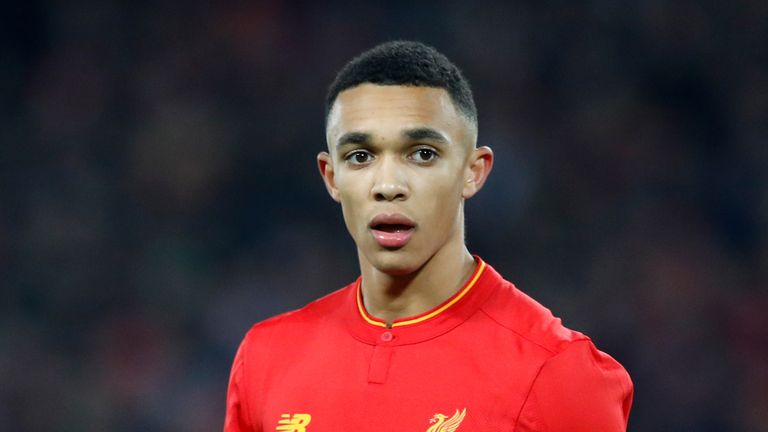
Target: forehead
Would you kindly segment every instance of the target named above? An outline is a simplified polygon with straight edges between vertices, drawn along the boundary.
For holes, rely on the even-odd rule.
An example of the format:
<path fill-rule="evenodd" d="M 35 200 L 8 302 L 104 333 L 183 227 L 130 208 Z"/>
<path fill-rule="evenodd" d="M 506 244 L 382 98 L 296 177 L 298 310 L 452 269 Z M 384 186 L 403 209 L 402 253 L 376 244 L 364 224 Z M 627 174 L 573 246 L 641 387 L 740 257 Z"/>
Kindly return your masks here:
<path fill-rule="evenodd" d="M 432 87 L 362 84 L 339 93 L 328 117 L 327 136 L 330 145 L 341 134 L 354 131 L 383 134 L 396 133 L 404 129 L 420 127 L 429 127 L 440 131 L 458 141 L 462 141 L 471 138 L 469 121 L 459 113 L 446 90 Z"/>

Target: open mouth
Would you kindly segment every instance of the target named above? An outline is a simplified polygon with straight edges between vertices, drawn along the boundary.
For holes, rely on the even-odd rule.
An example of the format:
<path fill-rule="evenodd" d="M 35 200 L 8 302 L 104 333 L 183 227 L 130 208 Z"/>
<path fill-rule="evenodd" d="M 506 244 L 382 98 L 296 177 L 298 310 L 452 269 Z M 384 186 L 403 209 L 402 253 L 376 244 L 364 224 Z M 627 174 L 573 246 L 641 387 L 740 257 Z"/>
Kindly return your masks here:
<path fill-rule="evenodd" d="M 374 231 L 380 231 L 390 233 L 395 233 L 399 232 L 406 231 L 413 229 L 413 226 L 402 224 L 378 224 L 371 227 Z"/>
<path fill-rule="evenodd" d="M 415 223 L 403 215 L 395 214 L 382 214 L 375 217 L 371 222 L 369 226 L 372 234 L 377 243 L 382 247 L 390 249 L 394 249 L 404 247 L 409 241 L 415 229 Z"/>

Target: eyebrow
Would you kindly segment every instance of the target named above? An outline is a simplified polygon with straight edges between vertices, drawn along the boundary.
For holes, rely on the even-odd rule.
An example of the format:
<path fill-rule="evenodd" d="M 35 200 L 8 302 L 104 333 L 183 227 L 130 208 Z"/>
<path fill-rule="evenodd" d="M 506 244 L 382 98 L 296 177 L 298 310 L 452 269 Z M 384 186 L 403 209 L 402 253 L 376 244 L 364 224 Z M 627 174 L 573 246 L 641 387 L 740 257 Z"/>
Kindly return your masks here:
<path fill-rule="evenodd" d="M 346 145 L 354 144 L 358 145 L 367 144 L 371 141 L 371 134 L 363 132 L 349 132 L 342 135 L 338 140 L 336 146 L 337 148 Z"/>
<path fill-rule="evenodd" d="M 441 133 L 433 128 L 423 127 L 418 127 L 420 128 L 409 129 L 403 132 L 402 135 L 407 138 L 413 141 L 430 140 L 442 143 L 443 144 L 449 144 L 450 141 Z"/>
<path fill-rule="evenodd" d="M 443 134 L 433 128 L 425 127 L 417 127 L 419 128 L 407 129 L 400 134 L 405 138 L 411 141 L 416 141 L 429 140 L 445 144 L 449 144 L 450 142 Z M 342 135 L 337 141 L 336 147 L 338 148 L 347 145 L 363 145 L 370 144 L 371 140 L 371 134 L 366 132 L 349 132 Z"/>

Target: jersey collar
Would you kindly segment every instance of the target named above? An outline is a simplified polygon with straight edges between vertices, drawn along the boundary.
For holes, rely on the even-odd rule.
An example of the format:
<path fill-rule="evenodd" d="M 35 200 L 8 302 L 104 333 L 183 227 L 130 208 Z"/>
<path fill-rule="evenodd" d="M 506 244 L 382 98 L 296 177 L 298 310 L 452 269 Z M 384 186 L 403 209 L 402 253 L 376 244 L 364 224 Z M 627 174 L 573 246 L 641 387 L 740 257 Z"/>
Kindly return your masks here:
<path fill-rule="evenodd" d="M 419 315 L 394 321 L 389 329 L 385 322 L 368 314 L 362 302 L 361 286 L 362 278 L 358 279 L 349 289 L 346 308 L 349 313 L 347 317 L 348 327 L 353 335 L 358 339 L 366 343 L 377 344 L 399 345 L 419 342 L 442 334 L 450 330 L 464 321 L 476 311 L 489 296 L 496 285 L 494 281 L 501 278 L 496 272 L 479 257 L 475 256 L 477 264 L 474 271 L 464 286 L 448 299 L 436 307 Z"/>

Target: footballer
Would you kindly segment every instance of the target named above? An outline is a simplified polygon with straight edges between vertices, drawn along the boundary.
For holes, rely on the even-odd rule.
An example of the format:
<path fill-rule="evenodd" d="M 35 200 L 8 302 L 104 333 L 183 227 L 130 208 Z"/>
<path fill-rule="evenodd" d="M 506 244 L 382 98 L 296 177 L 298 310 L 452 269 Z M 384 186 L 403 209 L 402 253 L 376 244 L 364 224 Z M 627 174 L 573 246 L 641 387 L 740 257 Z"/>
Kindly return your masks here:
<path fill-rule="evenodd" d="M 356 244 L 361 276 L 354 282 L 300 309 L 255 324 L 246 334 L 235 356 L 227 394 L 225 432 L 264 431 L 320 432 L 356 431 L 413 432 L 483 431 L 596 432 L 625 431 L 633 395 L 633 385 L 625 369 L 610 356 L 598 350 L 586 335 L 565 327 L 550 311 L 508 282 L 480 257 L 470 253 L 464 241 L 464 204 L 482 188 L 495 161 L 490 147 L 477 147 L 477 113 L 470 87 L 458 68 L 436 50 L 419 42 L 396 41 L 373 47 L 345 65 L 329 88 L 326 103 L 326 151 L 317 155 L 317 165 L 330 197 L 340 204 L 347 229 Z"/>

